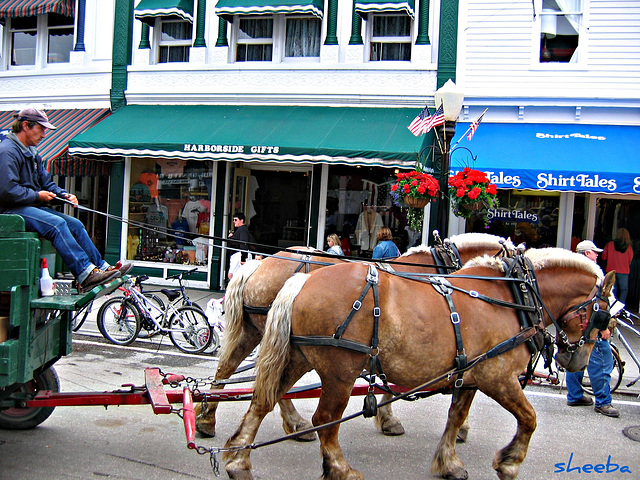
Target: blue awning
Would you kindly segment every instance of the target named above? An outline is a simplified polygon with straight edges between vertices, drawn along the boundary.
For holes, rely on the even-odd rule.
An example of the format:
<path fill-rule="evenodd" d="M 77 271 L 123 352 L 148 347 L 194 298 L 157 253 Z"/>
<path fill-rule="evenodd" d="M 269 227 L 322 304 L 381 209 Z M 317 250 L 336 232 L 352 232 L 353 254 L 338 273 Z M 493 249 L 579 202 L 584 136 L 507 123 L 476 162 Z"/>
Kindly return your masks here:
<path fill-rule="evenodd" d="M 487 172 L 493 182 L 500 188 L 534 189 L 538 190 L 607 193 L 640 194 L 640 126 L 541 124 L 495 124 L 481 123 L 471 141 L 462 138 L 457 148 L 451 154 L 451 170 L 456 172 L 467 166 Z M 459 123 L 455 141 L 468 125 Z M 471 163 L 472 156 L 476 158 L 475 163 Z"/>

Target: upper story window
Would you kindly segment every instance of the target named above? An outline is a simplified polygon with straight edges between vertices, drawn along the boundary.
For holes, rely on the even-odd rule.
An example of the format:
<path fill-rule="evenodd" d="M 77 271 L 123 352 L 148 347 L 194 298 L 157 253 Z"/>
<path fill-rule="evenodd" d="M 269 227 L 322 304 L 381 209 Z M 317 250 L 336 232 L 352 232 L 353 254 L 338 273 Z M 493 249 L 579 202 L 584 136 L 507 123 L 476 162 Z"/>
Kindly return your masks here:
<path fill-rule="evenodd" d="M 157 41 L 157 63 L 183 62 L 189 62 L 189 57 L 190 49 L 192 42 L 192 23 L 187 21 L 163 20 L 158 20 L 159 28 L 155 28 L 158 32 Z"/>
<path fill-rule="evenodd" d="M 539 62 L 544 63 L 552 62 L 561 63 L 577 63 L 579 59 L 579 46 L 582 41 L 581 34 L 584 30 L 583 19 L 583 0 L 543 0 L 540 15 L 540 49 Z"/>
<path fill-rule="evenodd" d="M 320 54 L 322 20 L 311 16 L 290 16 L 277 14 L 269 17 L 261 16 L 239 16 L 234 19 L 233 28 L 235 43 L 235 62 L 258 61 L 268 62 L 275 61 L 299 61 L 300 59 L 319 58 Z"/>
<path fill-rule="evenodd" d="M 6 46 L 11 67 L 43 67 L 49 64 L 68 63 L 70 59 L 70 53 L 73 49 L 74 29 L 74 18 L 54 13 L 49 13 L 44 15 L 23 17 L 16 17 L 7 19 L 6 35 L 8 35 Z"/>
<path fill-rule="evenodd" d="M 411 32 L 412 20 L 408 15 L 400 14 L 387 15 L 383 14 L 371 14 L 367 23 L 367 37 L 369 41 L 369 61 L 411 61 L 411 47 L 412 39 Z"/>

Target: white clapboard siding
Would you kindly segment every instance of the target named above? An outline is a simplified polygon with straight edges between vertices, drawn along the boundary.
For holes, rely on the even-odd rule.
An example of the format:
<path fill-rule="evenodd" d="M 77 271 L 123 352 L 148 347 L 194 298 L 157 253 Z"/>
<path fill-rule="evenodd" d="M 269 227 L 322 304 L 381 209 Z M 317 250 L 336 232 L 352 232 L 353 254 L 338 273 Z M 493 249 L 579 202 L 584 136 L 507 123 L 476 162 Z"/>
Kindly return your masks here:
<path fill-rule="evenodd" d="M 458 61 L 458 80 L 463 82 L 466 96 L 483 97 L 597 98 L 640 99 L 640 0 L 585 0 L 584 22 L 588 28 L 586 50 L 581 52 L 582 61 L 577 64 L 540 64 L 535 61 L 538 49 L 539 14 L 534 21 L 532 0 L 462 0 L 460 4 L 460 19 Z"/>

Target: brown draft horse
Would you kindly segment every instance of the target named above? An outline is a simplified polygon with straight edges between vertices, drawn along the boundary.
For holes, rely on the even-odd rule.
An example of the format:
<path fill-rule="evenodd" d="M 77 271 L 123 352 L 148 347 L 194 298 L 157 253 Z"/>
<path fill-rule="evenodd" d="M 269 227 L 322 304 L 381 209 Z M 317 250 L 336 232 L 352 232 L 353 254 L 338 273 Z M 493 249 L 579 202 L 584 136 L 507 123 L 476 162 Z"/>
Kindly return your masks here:
<path fill-rule="evenodd" d="M 270 257 L 261 262 L 247 262 L 232 278 L 225 294 L 225 316 L 226 328 L 218 367 L 215 376 L 215 381 L 229 378 L 240 364 L 259 343 L 263 334 L 268 310 L 285 282 L 297 271 L 308 272 L 324 267 L 326 263 L 344 263 L 340 259 L 313 255 L 317 250 L 306 247 L 292 247 L 297 250 L 308 251 L 307 264 L 301 264 L 304 255 L 285 251 L 278 252 L 275 257 Z M 493 255 L 500 253 L 503 246 L 512 254 L 515 246 L 501 237 L 482 233 L 468 233 L 452 237 L 444 242 L 454 245 L 463 263 L 477 256 L 486 254 Z M 395 270 L 411 273 L 436 273 L 435 260 L 429 247 L 419 246 L 410 249 L 395 260 L 414 265 L 396 265 Z M 196 428 L 202 435 L 215 436 L 217 402 L 196 405 Z M 311 424 L 300 416 L 290 400 L 281 400 L 279 404 L 285 432 L 291 433 L 310 428 Z M 379 408 L 375 420 L 377 428 L 386 435 L 401 435 L 405 430 L 389 406 Z M 316 439 L 314 433 L 301 436 L 298 440 L 307 441 Z M 461 441 L 465 438 L 468 427 L 461 432 Z M 385 400 L 391 397 L 385 394 Z"/>
<path fill-rule="evenodd" d="M 306 372 L 315 369 L 322 381 L 322 391 L 312 424 L 321 425 L 341 418 L 356 379 L 369 362 L 369 354 L 332 346 L 291 344 L 290 335 L 330 337 L 345 320 L 367 282 L 368 266 L 361 264 L 342 264 L 321 269 L 309 275 L 299 274 L 289 280 L 278 295 L 270 311 L 260 355 L 254 395 L 249 409 L 236 432 L 227 443 L 225 457 L 227 474 L 234 479 L 252 480 L 250 450 L 238 448 L 252 443 L 262 420 L 286 391 Z M 449 302 L 427 281 L 418 281 L 380 272 L 378 285 L 379 303 L 379 357 L 388 381 L 412 389 L 451 370 L 456 354 L 456 343 Z M 576 371 L 587 365 L 597 330 L 590 327 L 600 308 L 608 315 L 607 299 L 613 286 L 614 275 L 603 276 L 601 268 L 583 256 L 562 249 L 548 248 L 528 251 L 523 255 L 531 260 L 546 313 L 538 326 L 544 329 L 551 318 L 557 326 L 558 362 L 569 371 Z M 501 480 L 516 478 L 536 425 L 536 414 L 522 391 L 518 378 L 532 355 L 525 344 L 520 345 L 474 366 L 464 374 L 464 385 L 473 388 L 461 390 L 449 410 L 447 424 L 432 463 L 432 474 L 454 479 L 467 479 L 467 473 L 455 450 L 456 435 L 468 412 L 478 388 L 517 418 L 517 431 L 511 442 L 496 454 L 493 466 Z M 514 302 L 510 281 L 495 279 L 505 275 L 502 261 L 488 257 L 473 260 L 447 279 L 454 288 L 450 298 L 459 314 L 461 334 L 469 361 L 522 331 L 516 310 L 475 297 L 473 291 L 506 302 Z M 318 431 L 323 461 L 323 480 L 361 480 L 364 476 L 347 463 L 338 441 L 339 424 Z M 370 290 L 342 337 L 368 346 L 372 341 L 374 300 Z M 445 379 L 431 387 L 445 387 L 454 381 Z"/>

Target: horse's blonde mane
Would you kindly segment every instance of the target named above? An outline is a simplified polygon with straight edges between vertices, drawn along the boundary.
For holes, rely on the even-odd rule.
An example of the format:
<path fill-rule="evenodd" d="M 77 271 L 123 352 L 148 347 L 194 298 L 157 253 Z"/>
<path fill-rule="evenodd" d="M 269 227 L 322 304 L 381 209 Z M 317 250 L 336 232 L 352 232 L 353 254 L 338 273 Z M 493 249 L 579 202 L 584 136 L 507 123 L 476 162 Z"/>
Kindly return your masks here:
<path fill-rule="evenodd" d="M 475 233 L 473 232 L 456 235 L 449 238 L 450 241 L 458 248 L 474 247 L 481 248 L 499 247 L 501 241 L 505 241 L 504 237 L 483 233 Z M 426 245 L 421 245 L 409 248 L 402 256 L 403 257 L 409 256 L 415 254 L 426 253 L 430 253 L 430 247 Z"/>
<path fill-rule="evenodd" d="M 565 249 L 559 248 L 528 249 L 524 255 L 531 260 L 535 270 L 540 270 L 545 268 L 562 267 L 571 267 L 581 269 L 598 278 L 603 278 L 604 274 L 598 265 L 583 255 L 575 253 Z M 467 262 L 462 269 L 478 266 L 490 267 L 503 273 L 505 266 L 501 259 L 498 259 L 488 255 L 484 255 L 473 259 Z"/>

